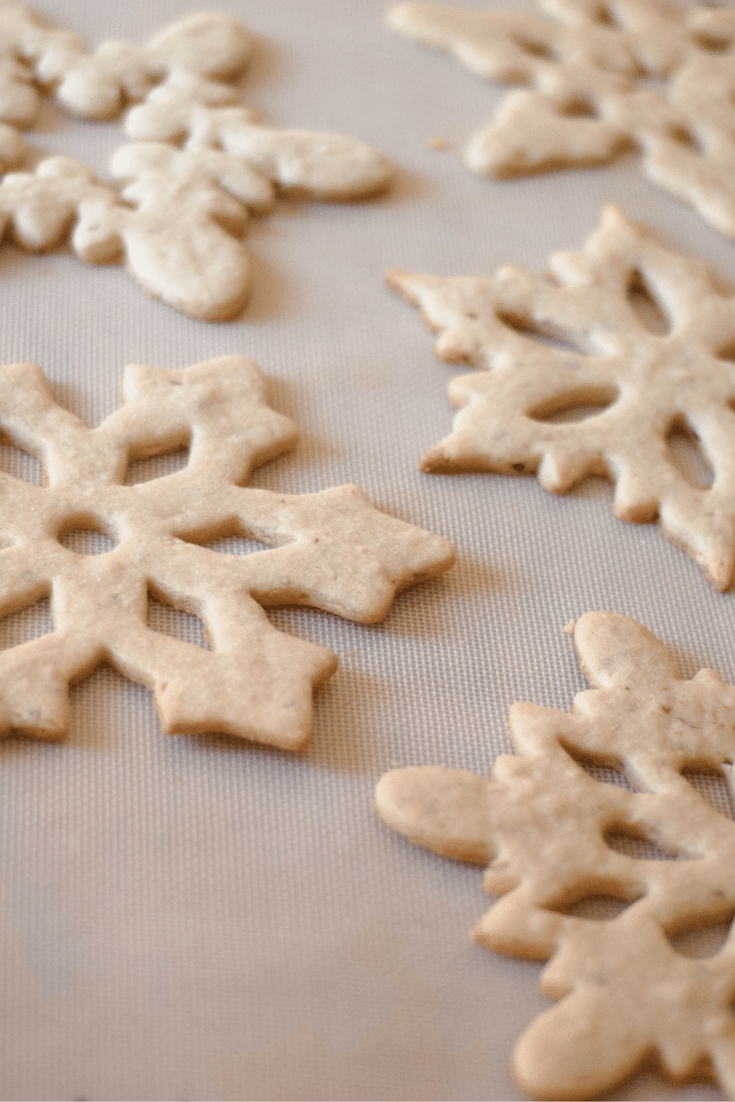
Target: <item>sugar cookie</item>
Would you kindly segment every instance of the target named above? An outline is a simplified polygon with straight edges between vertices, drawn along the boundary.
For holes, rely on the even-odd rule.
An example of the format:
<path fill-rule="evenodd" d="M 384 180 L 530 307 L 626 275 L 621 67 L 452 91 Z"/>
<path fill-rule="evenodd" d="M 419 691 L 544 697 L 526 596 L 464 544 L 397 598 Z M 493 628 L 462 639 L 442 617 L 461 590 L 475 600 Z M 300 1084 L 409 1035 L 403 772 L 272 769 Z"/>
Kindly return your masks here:
<path fill-rule="evenodd" d="M 729 589 L 735 577 L 735 367 L 730 353 L 735 345 L 735 297 L 720 290 L 704 264 L 666 249 L 647 229 L 632 224 L 617 208 L 609 207 L 582 251 L 556 254 L 550 258 L 551 278 L 537 278 L 515 268 L 501 268 L 490 278 L 423 276 L 395 270 L 387 274 L 388 283 L 420 309 L 429 327 L 439 332 L 436 354 L 451 362 L 464 360 L 483 371 L 452 380 L 449 399 L 459 408 L 452 434 L 423 456 L 422 469 L 433 472 L 480 469 L 509 473 L 537 472 L 543 487 L 561 494 L 589 474 L 605 475 L 615 482 L 615 512 L 633 523 L 658 520 L 665 534 L 692 555 L 718 589 Z M 668 441 L 680 430 L 699 440 L 703 463 L 715 473 L 710 487 L 689 480 L 673 462 Z M 558 423 L 557 415 L 577 409 L 588 416 L 572 423 Z M 543 338 L 556 338 L 569 347 L 551 347 Z M 635 307 L 642 297 L 647 313 Z"/>
<path fill-rule="evenodd" d="M 276 631 L 261 606 L 282 604 L 311 605 L 366 624 L 383 618 L 397 590 L 450 568 L 454 552 L 448 541 L 377 511 L 357 486 L 344 486 L 306 495 L 284 495 L 243 486 L 253 467 L 295 445 L 295 425 L 266 406 L 263 380 L 253 362 L 234 354 L 174 372 L 136 364 L 125 369 L 124 405 L 93 430 L 53 401 L 41 369 L 30 363 L 0 367 L 0 427 L 10 442 L 42 460 L 48 483 L 43 488 L 1 473 L 0 611 L 4 616 L 50 594 L 53 632 L 0 653 L 0 733 L 16 730 L 43 738 L 63 738 L 68 728 L 68 685 L 85 677 L 104 659 L 153 690 L 163 728 L 172 734 L 220 731 L 291 750 L 304 748 L 311 734 L 311 688 L 333 675 L 338 658 L 327 650 Z M 148 594 L 202 618 L 211 649 L 207 650 L 154 631 L 146 625 Z M 191 445 L 187 468 L 169 476 L 125 486 L 128 461 Z M 104 532 L 117 546 L 106 554 L 77 554 L 59 542 L 67 532 L 82 529 Z M 215 552 L 204 544 L 228 535 L 249 537 L 265 544 L 263 551 L 241 556 Z"/>
<path fill-rule="evenodd" d="M 242 73 L 254 46 L 252 36 L 234 17 L 207 13 L 192 14 L 168 26 L 142 47 L 111 39 L 89 53 L 80 37 L 52 27 L 23 5 L 9 0 L 0 6 L 0 171 L 18 167 L 27 153 L 25 142 L 13 125 L 30 126 L 39 106 L 39 84 L 71 112 L 93 119 L 111 119 L 136 102 L 125 123 L 129 134 L 144 140 L 121 146 L 111 160 L 111 174 L 121 187 L 101 181 L 85 166 L 67 157 L 49 157 L 32 172 L 11 173 L 0 182 L 0 220 L 22 246 L 38 252 L 56 246 L 68 235 L 78 256 L 90 263 L 124 262 L 146 292 L 203 321 L 229 319 L 241 313 L 250 291 L 250 261 L 242 239 L 250 211 L 264 212 L 285 192 L 323 200 L 349 200 L 372 195 L 388 187 L 393 171 L 390 161 L 366 143 L 336 134 L 267 127 L 257 121 L 255 113 L 241 105 L 232 81 Z M 186 137 L 186 149 L 175 147 Z"/>
<path fill-rule="evenodd" d="M 722 233 L 735 238 L 735 195 L 731 184 L 735 152 L 735 13 L 694 6 L 690 9 L 666 0 L 626 0 L 611 7 L 589 0 L 540 0 L 545 16 L 498 11 L 466 11 L 431 3 L 403 3 L 388 11 L 389 26 L 410 39 L 452 54 L 469 70 L 483 78 L 530 86 L 506 95 L 491 123 L 472 136 L 465 150 L 465 163 L 475 172 L 498 178 L 606 162 L 620 150 L 633 146 L 643 153 L 643 169 L 652 180 L 695 206 L 701 216 Z M 666 86 L 655 87 L 639 78 L 667 79 Z"/>
<path fill-rule="evenodd" d="M 387 773 L 376 787 L 376 808 L 387 824 L 420 845 L 456 859 L 489 864 L 485 888 L 501 897 L 475 928 L 474 935 L 484 947 L 514 956 L 550 961 L 541 975 L 542 992 L 560 1002 L 534 1022 L 515 1045 L 513 1061 L 517 1079 L 532 1096 L 547 1099 L 588 1099 L 611 1088 L 654 1055 L 666 1075 L 678 1082 L 711 1071 L 735 1098 L 735 944 L 731 933 L 722 950 L 702 960 L 679 954 L 671 940 L 681 930 L 731 921 L 735 912 L 735 825 L 724 808 L 718 812 L 682 774 L 685 769 L 724 776 L 733 799 L 732 763 L 735 758 L 735 690 L 710 669 L 701 670 L 693 680 L 678 680 L 671 653 L 643 627 L 625 616 L 594 611 L 575 623 L 574 640 L 591 689 L 576 696 L 572 715 L 526 703 L 513 705 L 508 723 L 516 755 L 497 758 L 490 781 L 463 770 L 440 767 L 406 768 Z M 622 770 L 630 785 L 604 782 L 582 763 Z"/>

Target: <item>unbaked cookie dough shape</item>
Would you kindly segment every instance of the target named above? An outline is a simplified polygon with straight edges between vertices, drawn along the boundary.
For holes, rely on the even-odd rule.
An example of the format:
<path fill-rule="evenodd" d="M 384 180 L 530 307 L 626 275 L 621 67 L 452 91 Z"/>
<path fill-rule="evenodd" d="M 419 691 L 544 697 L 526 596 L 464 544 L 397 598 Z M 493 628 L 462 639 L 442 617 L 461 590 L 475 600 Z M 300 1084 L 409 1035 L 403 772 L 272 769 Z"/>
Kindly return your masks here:
<path fill-rule="evenodd" d="M 459 408 L 451 435 L 423 455 L 422 470 L 433 472 L 485 470 L 511 474 L 536 472 L 544 488 L 561 494 L 589 475 L 603 475 L 615 482 L 614 508 L 619 517 L 636 523 L 657 520 L 665 534 L 688 552 L 718 589 L 727 590 L 735 578 L 735 296 L 722 290 L 704 263 L 667 249 L 645 228 L 631 223 L 618 208 L 608 207 L 582 251 L 552 254 L 547 277 L 539 278 L 512 267 L 499 268 L 492 277 L 439 277 L 394 270 L 386 275 L 389 285 L 420 310 L 428 327 L 440 333 L 435 352 L 448 362 L 466 361 L 480 371 L 453 379 L 448 391 L 451 402 Z M 670 442 L 681 433 L 697 443 L 702 464 L 712 469 L 711 485 L 703 485 L 675 464 Z M 580 420 L 558 420 L 577 411 L 586 415 Z"/>
<path fill-rule="evenodd" d="M 573 624 L 574 641 L 591 690 L 577 694 L 571 715 L 524 702 L 512 706 L 508 723 L 516 754 L 497 758 L 490 781 L 466 771 L 442 767 L 403 768 L 386 774 L 376 788 L 376 808 L 387 824 L 416 843 L 449 857 L 488 865 L 484 887 L 500 897 L 474 930 L 474 937 L 488 949 L 518 957 L 549 961 L 540 978 L 542 992 L 559 1002 L 531 1025 L 514 1047 L 513 1064 L 518 1081 L 532 1096 L 545 1099 L 588 1099 L 613 1087 L 653 1055 L 666 1075 L 677 1083 L 705 1073 L 719 1078 L 729 1098 L 735 1097 L 735 942 L 732 931 L 715 955 L 698 959 L 676 951 L 679 932 L 730 922 L 735 914 L 735 826 L 725 807 L 735 796 L 732 768 L 735 757 L 735 689 L 707 668 L 690 680 L 679 680 L 671 653 L 645 628 L 623 615 L 592 611 Z M 723 777 L 729 792 L 719 810 L 686 777 L 687 770 Z"/>
<path fill-rule="evenodd" d="M 234 354 L 173 372 L 145 365 L 127 366 L 124 377 L 124 405 L 93 430 L 54 402 L 40 367 L 25 363 L 0 367 L 0 427 L 7 441 L 41 461 L 47 481 L 42 487 L 0 472 L 0 615 L 8 615 L 49 597 L 53 631 L 0 652 L 0 734 L 16 731 L 48 739 L 64 738 L 69 724 L 68 688 L 106 659 L 125 675 L 152 688 L 163 727 L 168 733 L 224 732 L 288 750 L 303 749 L 311 736 L 311 689 L 333 675 L 338 659 L 332 652 L 274 629 L 263 606 L 304 604 L 365 624 L 383 619 L 398 589 L 449 570 L 455 554 L 449 541 L 379 512 L 356 485 L 301 495 L 285 495 L 245 486 L 252 468 L 296 445 L 294 423 L 267 407 L 263 380 L 254 362 Z M 189 613 L 203 621 L 208 650 L 149 627 L 149 597 Z M 186 467 L 166 476 L 125 484 L 130 461 L 189 447 Z M 107 553 L 78 553 L 63 542 L 71 532 L 103 532 L 114 545 Z M 245 554 L 224 553 L 205 545 L 232 535 L 263 543 L 263 549 Z"/>
<path fill-rule="evenodd" d="M 112 119 L 134 103 L 124 122 L 129 135 L 140 140 L 120 146 L 109 165 L 114 184 L 97 179 L 87 167 L 67 157 L 49 157 L 32 172 L 11 172 L 0 183 L 0 218 L 19 244 L 36 251 L 52 248 L 68 236 L 78 257 L 92 264 L 123 262 L 145 290 L 194 318 L 210 321 L 231 319 L 242 312 L 250 292 L 250 261 L 242 239 L 251 212 L 266 213 L 282 192 L 327 201 L 361 199 L 386 189 L 394 172 L 388 159 L 364 142 L 331 133 L 266 127 L 242 104 L 232 81 L 243 72 L 255 43 L 244 27 L 232 17 L 208 13 L 193 14 L 168 26 L 143 47 L 109 39 L 91 53 L 78 36 L 51 27 L 27 8 L 10 0 L 0 7 L 0 121 L 0 168 L 19 168 L 29 151 L 15 125 L 30 126 L 39 106 L 39 87 L 51 94 L 70 112 L 92 119 Z"/>
<path fill-rule="evenodd" d="M 53 249 L 68 239 L 77 257 L 92 265 L 123 263 L 146 292 L 192 317 L 207 321 L 226 320 L 242 312 L 250 292 L 250 260 L 241 240 L 251 209 L 266 209 L 272 203 L 269 183 L 231 155 L 215 150 L 193 155 L 166 144 L 149 142 L 122 146 L 116 151 L 110 168 L 125 183 L 121 193 L 99 180 L 89 168 L 72 158 L 57 156 L 40 161 L 34 172 L 10 172 L 0 180 L 0 238 L 7 237 L 27 250 L 40 253 Z"/>
<path fill-rule="evenodd" d="M 643 154 L 643 168 L 650 179 L 691 204 L 719 232 L 735 238 L 735 197 L 731 183 L 735 156 L 735 12 L 673 3 L 668 0 L 616 0 L 613 5 L 581 0 L 540 0 L 541 15 L 499 10 L 472 11 L 413 1 L 395 6 L 388 12 L 388 26 L 409 39 L 454 55 L 469 71 L 482 78 L 529 87 L 506 94 L 490 124 L 473 135 L 465 151 L 466 166 L 478 173 L 498 178 L 607 162 L 619 151 L 633 146 Z M 667 83 L 656 88 L 651 79 Z"/>
<path fill-rule="evenodd" d="M 89 51 L 79 34 L 56 27 L 24 4 L 11 0 L 4 0 L 0 8 L 0 121 L 23 129 L 33 125 L 45 93 L 53 95 L 69 112 L 91 119 L 114 119 L 127 104 L 140 100 L 162 80 L 197 82 L 202 85 L 237 78 L 248 63 L 255 41 L 238 20 L 223 14 L 197 13 L 172 23 L 142 47 L 114 39 L 105 40 L 95 51 Z M 5 151 L 0 144 L 0 157 L 6 163 Z"/>

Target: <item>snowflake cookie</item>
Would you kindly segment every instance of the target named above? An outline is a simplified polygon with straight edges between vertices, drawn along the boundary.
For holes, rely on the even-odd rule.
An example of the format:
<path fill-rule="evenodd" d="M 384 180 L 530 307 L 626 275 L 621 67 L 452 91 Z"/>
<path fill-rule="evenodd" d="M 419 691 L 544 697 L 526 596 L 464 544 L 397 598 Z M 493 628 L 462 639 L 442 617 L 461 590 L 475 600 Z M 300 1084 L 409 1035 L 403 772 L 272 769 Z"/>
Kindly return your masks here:
<path fill-rule="evenodd" d="M 24 248 L 39 253 L 55 247 L 68 237 L 77 256 L 89 264 L 126 262 L 126 267 L 148 294 L 162 299 L 192 317 L 208 321 L 230 319 L 243 309 L 250 290 L 250 265 L 247 251 L 240 240 L 251 209 L 266 209 L 272 201 L 269 183 L 232 155 L 215 150 L 192 154 L 164 143 L 144 142 L 119 147 L 112 160 L 112 172 L 127 184 L 120 193 L 100 181 L 85 165 L 71 158 L 58 156 L 41 161 L 34 172 L 8 172 L 0 181 L 0 237 L 7 235 Z"/>
<path fill-rule="evenodd" d="M 306 495 L 284 495 L 243 486 L 253 467 L 295 445 L 295 425 L 265 405 L 263 379 L 254 363 L 235 354 L 174 372 L 136 364 L 124 370 L 124 405 L 93 430 L 54 402 L 41 369 L 30 363 L 0 367 L 0 428 L 11 443 L 41 460 L 47 480 L 43 488 L 0 473 L 0 613 L 7 616 L 49 595 L 53 624 L 51 633 L 0 652 L 0 728 L 46 738 L 63 738 L 68 728 L 68 685 L 87 676 L 103 659 L 152 689 L 164 729 L 171 733 L 222 731 L 286 749 L 304 748 L 310 737 L 312 687 L 332 676 L 338 658 L 324 648 L 284 635 L 271 626 L 261 606 L 291 604 L 317 607 L 365 624 L 383 618 L 397 590 L 450 568 L 454 550 L 446 540 L 377 511 L 357 486 L 344 486 Z M 211 649 L 204 649 L 152 630 L 147 624 L 148 595 L 201 618 Z M 130 460 L 190 446 L 188 466 L 177 473 L 132 485 L 124 484 Z M 102 531 L 116 544 L 108 554 L 77 554 L 62 542 L 71 531 Z M 246 536 L 267 546 L 249 555 L 219 553 L 204 545 L 225 536 Z"/>
<path fill-rule="evenodd" d="M 0 169 L 18 168 L 28 149 L 13 124 L 30 126 L 38 108 L 38 83 L 69 111 L 90 119 L 113 118 L 131 104 L 137 104 L 126 118 L 127 134 L 143 140 L 122 146 L 111 159 L 111 175 L 120 187 L 98 180 L 87 167 L 62 156 L 44 160 L 34 172 L 11 172 L 0 182 L 0 216 L 22 246 L 38 250 L 52 247 L 68 234 L 78 256 L 91 263 L 124 261 L 146 291 L 196 318 L 223 321 L 241 313 L 250 291 L 250 264 L 242 238 L 251 210 L 262 214 L 273 206 L 278 193 L 294 193 L 321 200 L 355 199 L 372 195 L 388 187 L 393 169 L 386 158 L 364 142 L 334 134 L 265 127 L 240 101 L 231 81 L 243 72 L 253 48 L 253 39 L 237 20 L 224 15 L 199 13 L 173 23 L 141 48 L 111 39 L 89 53 L 79 37 L 50 27 L 23 5 L 10 0 L 0 4 L 0 121 Z M 185 150 L 175 146 L 188 136 Z"/>
<path fill-rule="evenodd" d="M 698 6 L 688 9 L 669 0 L 539 0 L 544 14 L 537 16 L 506 11 L 466 11 L 431 3 L 403 3 L 389 10 L 388 25 L 406 37 L 454 55 L 469 70 L 482 78 L 531 87 L 507 94 L 491 123 L 472 138 L 464 156 L 470 170 L 500 178 L 572 166 L 603 163 L 625 147 L 637 147 L 643 154 L 644 171 L 652 180 L 689 202 L 719 231 L 735 238 L 735 196 L 732 185 L 735 146 L 735 13 Z M 651 86 L 651 78 L 668 81 L 664 87 Z"/>
<path fill-rule="evenodd" d="M 669 251 L 644 228 L 631 224 L 617 208 L 609 207 L 582 251 L 558 253 L 550 258 L 551 277 L 537 278 L 513 267 L 500 268 L 492 277 L 436 277 L 391 270 L 386 281 L 421 310 L 428 327 L 440 332 L 436 353 L 450 362 L 465 360 L 483 371 L 452 380 L 449 398 L 459 409 L 451 435 L 423 455 L 422 468 L 427 471 L 488 470 L 509 473 L 537 472 L 541 484 L 551 491 L 562 493 L 590 474 L 605 475 L 616 483 L 614 503 L 617 516 L 636 523 L 658 519 L 664 533 L 692 556 L 719 590 L 731 587 L 735 571 L 735 297 L 722 292 L 703 263 Z M 670 443 L 681 433 L 697 441 L 715 476 L 709 489 L 687 478 L 674 461 Z M 576 411 L 589 415 L 569 424 L 556 419 Z M 542 341 L 557 338 L 556 348 Z"/>
<path fill-rule="evenodd" d="M 128 103 L 137 102 L 162 80 L 197 82 L 204 88 L 240 76 L 255 46 L 252 37 L 236 19 L 221 14 L 197 13 L 172 23 L 141 48 L 115 39 L 103 41 L 95 52 L 88 51 L 80 35 L 57 28 L 17 0 L 2 0 L 0 7 L 0 120 L 6 125 L 30 128 L 38 114 L 43 92 L 49 92 L 71 113 L 92 119 L 113 119 Z"/>
<path fill-rule="evenodd" d="M 735 943 L 731 932 L 720 952 L 700 960 L 676 950 L 679 932 L 731 921 L 735 912 L 735 823 L 712 805 L 684 775 L 689 769 L 724 778 L 734 800 L 735 690 L 710 669 L 702 669 L 693 680 L 679 680 L 669 651 L 642 626 L 625 616 L 593 611 L 574 624 L 574 639 L 584 671 L 593 688 L 576 696 L 572 715 L 523 702 L 512 706 L 508 723 L 516 754 L 498 758 L 489 782 L 470 772 L 443 767 L 405 768 L 385 774 L 376 790 L 376 807 L 389 826 L 429 849 L 460 860 L 489 864 L 485 888 L 501 897 L 473 931 L 483 946 L 513 956 L 550 961 L 541 976 L 542 991 L 560 1002 L 531 1025 L 515 1046 L 514 1068 L 521 1085 L 534 1096 L 547 1099 L 587 1099 L 614 1086 L 654 1054 L 666 1074 L 676 1081 L 713 1072 L 735 1098 Z M 610 770 L 623 770 L 616 783 L 603 782 Z"/>

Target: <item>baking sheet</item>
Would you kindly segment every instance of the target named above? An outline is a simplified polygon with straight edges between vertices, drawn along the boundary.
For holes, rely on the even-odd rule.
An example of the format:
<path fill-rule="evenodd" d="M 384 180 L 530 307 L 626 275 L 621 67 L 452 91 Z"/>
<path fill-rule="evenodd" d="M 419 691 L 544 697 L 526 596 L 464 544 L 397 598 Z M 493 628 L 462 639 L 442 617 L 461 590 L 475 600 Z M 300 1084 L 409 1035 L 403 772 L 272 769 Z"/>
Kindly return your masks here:
<path fill-rule="evenodd" d="M 549 251 L 580 247 L 610 200 L 683 252 L 706 259 L 723 279 L 735 279 L 735 248 L 684 205 L 646 181 L 633 154 L 602 168 L 496 183 L 473 176 L 459 162 L 461 144 L 489 117 L 503 92 L 386 30 L 380 0 L 221 0 L 218 9 L 238 16 L 259 38 L 243 87 L 244 100 L 273 125 L 331 130 L 361 138 L 382 149 L 398 165 L 397 183 L 385 198 L 346 205 L 282 201 L 271 216 L 252 221 L 253 296 L 242 318 L 230 323 L 198 323 L 145 296 L 122 268 L 91 269 L 63 250 L 37 258 L 5 244 L 0 251 L 0 362 L 35 360 L 49 374 L 56 399 L 93 424 L 116 408 L 123 365 L 134 361 L 175 368 L 234 351 L 255 358 L 269 379 L 271 403 L 301 426 L 299 448 L 257 471 L 252 484 L 298 494 L 354 481 L 384 510 L 452 538 L 459 560 L 450 575 L 400 594 L 382 625 L 359 626 L 318 611 L 270 611 L 276 626 L 335 650 L 340 670 L 316 695 L 313 745 L 298 757 L 224 738 L 163 735 L 148 691 L 104 666 L 73 689 L 71 735 L 62 746 L 12 738 L 0 745 L 0 1002 L 0 1096 L 9 1099 L 523 1099 L 509 1069 L 512 1043 L 548 1002 L 536 989 L 541 965 L 494 956 L 468 939 L 470 929 L 489 905 L 480 871 L 426 853 L 384 827 L 371 809 L 375 780 L 396 765 L 441 763 L 489 774 L 497 753 L 508 751 L 507 710 L 516 699 L 566 709 L 585 684 L 564 624 L 591 609 L 633 615 L 673 649 L 686 676 L 707 665 L 735 683 L 735 594 L 717 594 L 689 558 L 651 525 L 635 527 L 613 517 L 610 486 L 598 478 L 557 499 L 528 477 L 421 475 L 418 457 L 448 433 L 452 413 L 445 390 L 455 370 L 437 360 L 419 315 L 383 286 L 383 273 L 392 266 L 437 274 L 483 274 L 506 262 L 542 272 Z M 41 0 L 35 8 L 94 43 L 111 36 L 139 42 L 195 7 L 173 0 L 129 0 L 124 5 L 84 0 Z M 124 136 L 118 123 L 84 123 L 48 107 L 31 139 L 39 150 L 75 155 L 101 172 Z M 639 1074 L 605 1097 L 617 1099 L 714 1099 L 722 1096 L 711 1083 L 671 1087 L 652 1071 Z"/>

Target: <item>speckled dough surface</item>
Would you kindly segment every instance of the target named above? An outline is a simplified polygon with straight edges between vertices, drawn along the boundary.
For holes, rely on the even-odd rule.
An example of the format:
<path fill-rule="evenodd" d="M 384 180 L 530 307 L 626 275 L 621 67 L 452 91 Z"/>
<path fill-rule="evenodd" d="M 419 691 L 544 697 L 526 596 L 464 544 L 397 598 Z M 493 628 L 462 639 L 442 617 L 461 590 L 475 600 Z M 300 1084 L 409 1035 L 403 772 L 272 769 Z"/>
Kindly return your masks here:
<path fill-rule="evenodd" d="M 89 168 L 66 157 L 47 157 L 32 173 L 12 173 L 0 182 L 0 209 L 20 245 L 37 251 L 53 247 L 69 234 L 78 256 L 91 263 L 125 262 L 144 290 L 194 317 L 209 321 L 231 319 L 242 311 L 250 293 L 250 262 L 242 239 L 250 211 L 262 213 L 271 208 L 279 191 L 322 200 L 350 200 L 374 195 L 389 186 L 393 170 L 387 158 L 364 142 L 332 133 L 267 127 L 258 123 L 256 113 L 241 105 L 232 81 L 242 74 L 256 43 L 248 32 L 234 17 L 205 13 L 191 14 L 165 28 L 143 47 L 108 39 L 90 53 L 78 36 L 49 26 L 25 6 L 9 0 L 0 7 L 0 169 L 19 168 L 29 151 L 16 126 L 31 126 L 38 113 L 43 89 L 67 110 L 88 119 L 110 120 L 135 103 L 124 124 L 129 135 L 142 140 L 119 148 L 110 162 L 111 175 L 122 187 L 99 180 Z M 186 137 L 186 149 L 175 148 Z"/>
<path fill-rule="evenodd" d="M 646 629 L 626 616 L 597 612 L 584 615 L 572 628 L 582 667 L 593 689 L 577 695 L 571 715 L 526 703 L 512 706 L 509 723 L 516 754 L 497 759 L 489 782 L 468 771 L 439 767 L 410 767 L 385 774 L 376 790 L 376 808 L 386 823 L 421 846 L 460 860 L 489 864 L 484 887 L 501 897 L 475 928 L 474 935 L 485 947 L 514 956 L 550 961 L 540 979 L 543 992 L 560 1002 L 531 1025 L 515 1046 L 514 1068 L 521 1085 L 536 1098 L 585 1100 L 611 1088 L 653 1054 L 673 1081 L 714 1073 L 732 1099 L 735 1088 L 735 944 L 731 933 L 720 952 L 703 960 L 677 953 L 671 938 L 684 929 L 731 920 L 735 911 L 735 824 L 712 807 L 682 774 L 696 768 L 724 776 L 733 793 L 732 765 L 735 754 L 735 690 L 710 669 L 701 670 L 693 680 L 679 680 L 670 652 Z M 589 765 L 623 771 L 627 783 L 606 783 L 590 774 Z M 598 913 L 566 913 L 583 901 L 597 902 Z M 601 900 L 617 904 L 617 917 L 598 909 Z"/>
<path fill-rule="evenodd" d="M 731 184 L 735 152 L 735 12 L 660 0 L 617 0 L 613 6 L 581 0 L 540 0 L 541 13 L 463 9 L 422 2 L 403 3 L 388 10 L 389 27 L 416 42 L 450 53 L 477 77 L 530 87 L 506 95 L 490 125 L 475 133 L 465 148 L 465 164 L 476 173 L 502 178 L 569 167 L 604 163 L 626 148 L 635 147 L 642 153 L 644 170 L 650 179 L 695 206 L 700 215 L 724 235 L 735 237 L 735 204 Z"/>
<path fill-rule="evenodd" d="M 62 738 L 68 729 L 68 684 L 86 676 L 104 659 L 153 690 L 163 727 L 172 734 L 222 731 L 288 749 L 304 748 L 311 731 L 311 689 L 335 673 L 337 656 L 310 643 L 289 637 L 271 627 L 261 605 L 298 604 L 315 606 L 366 623 L 383 618 L 398 588 L 449 569 L 454 554 L 449 542 L 378 512 L 357 486 L 345 486 L 297 497 L 242 487 L 254 466 L 295 445 L 295 425 L 265 405 L 263 381 L 254 363 L 235 354 L 175 372 L 139 365 L 125 369 L 124 406 L 92 430 L 53 401 L 40 368 L 28 363 L 0 368 L 0 425 L 7 438 L 42 461 L 49 481 L 43 488 L 0 474 L 2 537 L 0 611 L 7 615 L 50 595 L 53 631 L 0 655 L 0 728 L 48 738 Z M 211 647 L 205 650 L 152 630 L 146 624 L 149 594 L 201 618 Z M 132 485 L 124 483 L 129 460 L 189 446 L 187 468 L 172 475 Z M 116 545 L 105 554 L 78 554 L 59 542 L 66 533 L 91 530 L 105 533 Z M 263 542 L 264 550 L 246 556 L 217 553 L 203 545 L 234 534 Z"/>
<path fill-rule="evenodd" d="M 609 207 L 582 251 L 558 253 L 550 257 L 551 278 L 537 278 L 515 268 L 502 268 L 489 278 L 422 276 L 396 270 L 389 273 L 387 282 L 421 310 L 428 327 L 439 332 L 436 354 L 451 362 L 465 360 L 484 371 L 452 380 L 449 399 L 460 408 L 451 435 L 423 455 L 422 466 L 425 471 L 487 470 L 511 473 L 536 472 L 544 487 L 560 494 L 591 473 L 607 476 L 616 483 L 614 508 L 620 517 L 637 523 L 658 519 L 665 534 L 688 551 L 718 588 L 729 589 L 735 576 L 735 371 L 730 354 L 735 342 L 735 298 L 720 289 L 704 264 L 669 251 L 647 230 L 630 222 L 618 208 Z M 677 431 L 695 434 L 714 475 L 711 486 L 693 484 L 672 461 L 668 439 Z M 559 424 L 554 417 L 575 408 L 587 414 L 582 420 Z M 557 339 L 567 347 L 550 347 L 543 338 Z"/>

